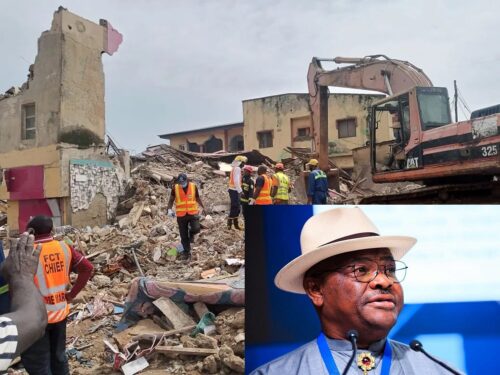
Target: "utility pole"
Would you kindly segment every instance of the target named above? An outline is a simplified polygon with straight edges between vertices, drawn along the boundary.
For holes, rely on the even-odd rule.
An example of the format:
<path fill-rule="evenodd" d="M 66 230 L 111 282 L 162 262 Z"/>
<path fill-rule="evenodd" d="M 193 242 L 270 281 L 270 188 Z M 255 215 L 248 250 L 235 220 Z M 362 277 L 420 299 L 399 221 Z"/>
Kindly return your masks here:
<path fill-rule="evenodd" d="M 455 115 L 455 122 L 458 122 L 458 97 L 457 84 L 455 79 L 454 81 L 454 97 Z"/>

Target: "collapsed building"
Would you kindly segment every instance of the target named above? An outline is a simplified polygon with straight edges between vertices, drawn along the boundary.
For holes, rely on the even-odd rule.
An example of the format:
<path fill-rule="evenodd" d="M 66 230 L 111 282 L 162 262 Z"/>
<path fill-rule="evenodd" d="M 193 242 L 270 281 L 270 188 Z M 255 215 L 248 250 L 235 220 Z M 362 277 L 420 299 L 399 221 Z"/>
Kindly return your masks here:
<path fill-rule="evenodd" d="M 228 124 L 159 135 L 160 138 L 168 140 L 171 146 L 181 150 L 197 152 L 215 152 L 221 150 L 233 151 L 242 150 L 257 150 L 266 156 L 276 161 L 284 160 L 292 156 L 292 150 L 311 153 L 314 141 L 313 137 L 311 112 L 308 93 L 288 93 L 271 96 L 242 100 L 243 122 Z M 344 94 L 334 93 L 329 95 L 329 155 L 335 165 L 349 172 L 354 168 L 353 150 L 366 145 L 368 138 L 367 118 L 368 108 L 373 102 L 380 99 L 384 95 L 370 94 Z M 382 140 L 390 139 L 392 133 L 390 116 L 381 116 L 379 125 Z"/>
<path fill-rule="evenodd" d="M 4 172 L 0 187 L 0 199 L 8 201 L 8 226 L 13 233 L 23 230 L 31 215 L 43 213 L 54 218 L 56 225 L 104 225 L 113 214 L 128 169 L 127 152 L 121 150 L 112 161 L 106 153 L 105 134 L 104 73 L 101 53 L 113 54 L 118 49 L 123 37 L 104 19 L 97 24 L 72 13 L 61 7 L 54 14 L 51 28 L 43 33 L 38 41 L 38 51 L 34 64 L 30 66 L 28 79 L 20 88 L 13 87 L 0 96 L 0 169 Z"/>
<path fill-rule="evenodd" d="M 2 180 L 0 187 L 0 238 L 23 230 L 31 216 L 44 214 L 54 219 L 56 238 L 68 242 L 94 264 L 94 274 L 84 290 L 73 300 L 67 326 L 66 352 L 70 359 L 71 374 L 115 373 L 134 374 L 146 369 L 178 374 L 231 374 L 244 372 L 244 231 L 228 231 L 224 225 L 229 207 L 226 172 L 220 169 L 234 158 L 234 154 L 205 155 L 179 151 L 164 145 L 149 148 L 143 153 L 130 158 L 126 151 L 118 149 L 111 139 L 105 139 L 104 77 L 101 53 L 114 54 L 123 38 L 106 20 L 96 24 L 60 8 L 55 13 L 51 28 L 40 36 L 37 55 L 26 82 L 19 88 L 12 88 L 0 96 L 0 164 Z M 201 216 L 201 231 L 192 243 L 192 257 L 188 262 L 179 260 L 177 254 L 183 250 L 175 219 L 167 217 L 167 204 L 176 176 L 184 171 L 198 186 L 205 209 Z M 248 152 L 248 157 L 255 164 L 264 163 L 271 164 L 271 160 L 256 152 Z M 17 358 L 9 372 L 24 375 L 22 364 Z"/>

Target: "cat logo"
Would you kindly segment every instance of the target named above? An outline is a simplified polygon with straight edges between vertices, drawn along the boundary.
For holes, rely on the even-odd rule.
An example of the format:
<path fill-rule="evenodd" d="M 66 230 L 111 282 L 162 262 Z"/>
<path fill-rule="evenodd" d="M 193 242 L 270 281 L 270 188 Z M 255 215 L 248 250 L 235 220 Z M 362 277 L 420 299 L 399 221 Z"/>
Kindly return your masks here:
<path fill-rule="evenodd" d="M 419 167 L 418 162 L 419 157 L 414 157 L 412 158 L 408 158 L 407 161 L 406 167 L 407 169 L 411 169 L 418 168 Z"/>

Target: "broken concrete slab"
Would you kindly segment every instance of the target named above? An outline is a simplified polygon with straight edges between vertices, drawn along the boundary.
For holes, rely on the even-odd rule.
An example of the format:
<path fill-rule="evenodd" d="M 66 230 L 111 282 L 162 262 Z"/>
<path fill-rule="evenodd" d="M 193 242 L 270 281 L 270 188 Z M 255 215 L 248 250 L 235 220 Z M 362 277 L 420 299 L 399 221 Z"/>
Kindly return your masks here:
<path fill-rule="evenodd" d="M 149 365 L 148 361 L 143 357 L 141 357 L 133 361 L 127 363 L 121 367 L 122 370 L 124 375 L 133 375 L 143 370 L 149 366 Z"/>
<path fill-rule="evenodd" d="M 171 300 L 168 298 L 162 297 L 152 302 L 164 315 L 167 320 L 174 329 L 178 329 L 196 324 L 194 320 L 181 309 Z"/>

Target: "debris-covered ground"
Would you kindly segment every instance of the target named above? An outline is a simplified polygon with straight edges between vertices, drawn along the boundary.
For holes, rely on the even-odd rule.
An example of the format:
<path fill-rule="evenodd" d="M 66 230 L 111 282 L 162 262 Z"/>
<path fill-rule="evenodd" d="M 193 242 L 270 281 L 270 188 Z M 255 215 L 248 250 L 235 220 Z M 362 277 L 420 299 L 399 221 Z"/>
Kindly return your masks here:
<path fill-rule="evenodd" d="M 78 229 L 67 227 L 58 228 L 56 234 L 84 253 L 94 266 L 94 274 L 84 290 L 73 301 L 67 327 L 67 348 L 72 374 L 111 374 L 115 373 L 174 374 L 235 374 L 244 372 L 244 231 L 227 229 L 226 221 L 229 204 L 226 174 L 199 160 L 183 160 L 173 155 L 151 156 L 138 162 L 119 205 L 115 225 Z M 188 261 L 179 260 L 178 253 L 182 250 L 176 219 L 166 215 L 168 201 L 174 177 L 181 172 L 186 172 L 189 178 L 197 183 L 206 211 L 201 213 L 201 230 L 192 245 L 192 258 Z M 140 297 L 144 303 L 129 311 L 136 319 L 137 324 L 128 323 L 121 332 L 117 332 L 116 327 L 133 301 Z M 168 288 L 149 293 L 146 297 L 133 288 L 146 279 L 153 286 L 166 281 Z M 17 373 L 22 374 L 22 366 L 17 364 Z"/>

